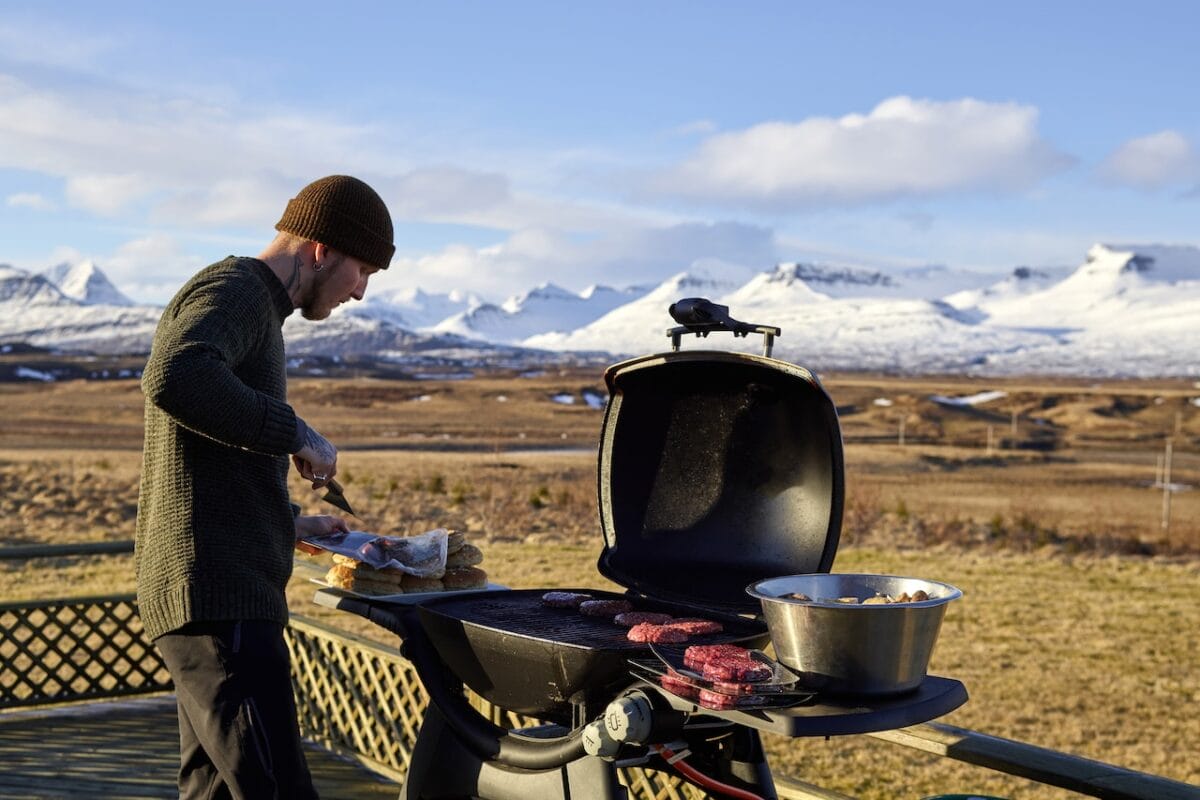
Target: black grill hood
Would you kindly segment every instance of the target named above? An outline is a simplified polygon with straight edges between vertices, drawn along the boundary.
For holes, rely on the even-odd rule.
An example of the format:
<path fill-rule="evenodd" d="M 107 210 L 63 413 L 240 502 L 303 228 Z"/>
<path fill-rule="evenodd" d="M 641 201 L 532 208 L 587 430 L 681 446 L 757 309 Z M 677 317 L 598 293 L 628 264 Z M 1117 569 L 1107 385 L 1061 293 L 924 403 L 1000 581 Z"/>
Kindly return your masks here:
<path fill-rule="evenodd" d="M 740 613 L 758 613 L 759 603 L 744 592 L 755 580 L 782 575 L 830 571 L 838 547 L 844 498 L 844 469 L 841 433 L 834 404 L 813 373 L 794 364 L 762 356 L 720 351 L 678 351 L 636 358 L 612 366 L 604 373 L 610 398 L 602 429 L 598 467 L 598 498 L 605 545 L 597 566 L 603 575 L 632 591 L 670 601 Z"/>

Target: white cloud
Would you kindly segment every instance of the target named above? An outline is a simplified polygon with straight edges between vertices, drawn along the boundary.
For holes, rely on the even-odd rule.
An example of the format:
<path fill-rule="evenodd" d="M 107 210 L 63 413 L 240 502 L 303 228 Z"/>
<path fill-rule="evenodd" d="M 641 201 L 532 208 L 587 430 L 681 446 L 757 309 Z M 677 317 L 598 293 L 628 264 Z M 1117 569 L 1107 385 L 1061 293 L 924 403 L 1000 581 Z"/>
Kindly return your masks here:
<path fill-rule="evenodd" d="M 852 114 L 839 118 L 815 117 L 796 122 L 766 122 L 744 130 L 719 134 L 707 139 L 689 159 L 654 180 L 651 191 L 700 200 L 786 208 L 822 204 L 856 205 L 907 196 L 918 197 L 968 190 L 1024 190 L 1071 163 L 1071 159 L 1053 149 L 1037 132 L 1038 109 L 1013 103 L 992 103 L 969 98 L 943 102 L 898 96 L 883 101 L 866 115 Z"/>
<path fill-rule="evenodd" d="M 1100 176 L 1108 182 L 1144 190 L 1154 190 L 1176 185 L 1192 183 L 1200 174 L 1200 157 L 1187 139 L 1177 131 L 1166 130 L 1127 141 L 1119 147 L 1102 162 L 1098 169 Z"/>
<path fill-rule="evenodd" d="M 377 288 L 387 288 L 391 285 L 417 285 L 432 291 L 447 291 L 467 287 L 495 300 L 545 281 L 550 275 L 557 284 L 578 291 L 593 283 L 619 287 L 657 283 L 672 273 L 720 263 L 725 270 L 740 270 L 746 280 L 755 272 L 770 268 L 780 257 L 772 232 L 764 228 L 729 222 L 707 224 L 691 223 L 652 228 L 627 228 L 587 237 L 577 237 L 558 230 L 527 228 L 515 232 L 501 243 L 478 249 L 455 244 L 425 257 L 395 259 L 391 268 L 377 279 Z"/>
<path fill-rule="evenodd" d="M 82 175 L 68 179 L 65 191 L 68 202 L 73 205 L 104 216 L 116 215 L 132 203 L 153 192 L 153 186 L 141 176 L 134 174 L 107 174 L 105 175 Z"/>
<path fill-rule="evenodd" d="M 6 205 L 10 207 L 22 207 L 40 211 L 48 211 L 56 209 L 54 203 L 42 195 L 37 193 L 15 193 L 6 197 Z"/>
<path fill-rule="evenodd" d="M 684 137 L 699 135 L 706 135 L 714 133 L 717 129 L 716 124 L 710 120 L 704 119 L 688 122 L 678 126 L 669 132 L 673 135 Z"/>
<path fill-rule="evenodd" d="M 485 173 L 447 166 L 414 170 L 380 187 L 380 191 L 386 193 L 390 212 L 399 219 L 456 221 L 465 215 L 486 212 L 511 201 L 508 179 L 499 173 Z"/>
<path fill-rule="evenodd" d="M 113 283 L 130 298 L 138 302 L 164 304 L 193 273 L 216 258 L 205 260 L 187 253 L 175 238 L 164 234 L 156 234 L 124 242 L 110 256 L 95 259 Z"/>
<path fill-rule="evenodd" d="M 27 170 L 65 179 L 70 202 L 101 214 L 115 214 L 137 199 L 153 195 L 160 203 L 159 216 L 220 224 L 235 221 L 248 225 L 280 211 L 281 201 L 313 178 L 336 172 L 360 173 L 367 179 L 394 171 L 395 162 L 378 143 L 376 131 L 290 112 L 207 103 L 181 96 L 163 97 L 95 84 L 79 91 L 71 85 L 35 84 L 0 73 L 0 168 Z M 258 206 L 268 194 L 272 195 L 270 214 Z"/>

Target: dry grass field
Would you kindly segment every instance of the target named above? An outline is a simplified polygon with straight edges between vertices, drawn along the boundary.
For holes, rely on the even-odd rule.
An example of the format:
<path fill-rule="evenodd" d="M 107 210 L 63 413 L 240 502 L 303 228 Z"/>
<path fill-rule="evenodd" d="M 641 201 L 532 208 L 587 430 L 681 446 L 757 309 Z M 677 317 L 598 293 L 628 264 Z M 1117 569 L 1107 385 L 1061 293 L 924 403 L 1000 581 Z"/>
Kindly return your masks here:
<path fill-rule="evenodd" d="M 932 670 L 964 680 L 972 699 L 945 722 L 1200 784 L 1200 668 L 1198 582 L 1200 575 L 1200 493 L 1184 489 L 1171 495 L 1170 529 L 1162 530 L 1163 493 L 1153 485 L 1168 436 L 1173 445 L 1172 483 L 1200 485 L 1200 410 L 1189 401 L 1200 392 L 1189 383 L 994 382 L 829 376 L 824 381 L 840 410 L 846 444 L 847 516 L 835 570 L 908 574 L 950 582 L 965 590 L 963 600 L 949 607 Z M 602 412 L 588 407 L 583 391 L 604 390 L 599 373 L 572 372 L 528 377 L 501 374 L 460 381 L 296 380 L 290 398 L 302 416 L 341 446 L 340 476 L 360 516 L 354 527 L 385 533 L 415 533 L 442 525 L 468 531 L 484 549 L 491 579 L 515 587 L 608 586 L 594 568 L 602 541 L 595 504 L 595 448 Z M 131 539 L 139 478 L 142 398 L 135 381 L 0 384 L 0 544 Z M 808 741 L 767 739 L 779 771 L 865 798 L 916 798 L 939 791 L 980 791 L 1013 798 L 1068 798 L 1070 794 L 861 737 Z M 132 590 L 131 559 L 110 557 L 0 563 L 0 599 Z M 333 614 L 311 604 L 313 585 L 298 575 L 289 591 L 294 611 L 316 617 Z M 963 396 L 997 388 L 1008 393 L 992 403 L 960 409 L 930 400 L 931 395 Z M 308 512 L 332 511 L 297 478 L 293 495 Z M 360 620 L 339 615 L 336 622 L 388 642 Z M 552 395 L 571 395 L 575 403 L 552 402 Z"/>

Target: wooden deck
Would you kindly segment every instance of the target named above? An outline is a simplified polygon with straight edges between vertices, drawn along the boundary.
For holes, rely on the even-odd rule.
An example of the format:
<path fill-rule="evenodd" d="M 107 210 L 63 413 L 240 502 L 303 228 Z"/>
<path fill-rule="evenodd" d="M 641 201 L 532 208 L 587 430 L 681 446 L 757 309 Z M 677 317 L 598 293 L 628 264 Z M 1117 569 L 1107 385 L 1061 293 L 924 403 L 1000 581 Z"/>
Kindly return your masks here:
<path fill-rule="evenodd" d="M 177 798 L 178 739 L 174 696 L 158 696 L 132 700 L 96 702 L 64 707 L 0 713 L 0 799 L 37 798 Z M 354 762 L 312 744 L 306 754 L 320 796 L 328 800 L 358 798 L 396 799 L 400 787 Z"/>

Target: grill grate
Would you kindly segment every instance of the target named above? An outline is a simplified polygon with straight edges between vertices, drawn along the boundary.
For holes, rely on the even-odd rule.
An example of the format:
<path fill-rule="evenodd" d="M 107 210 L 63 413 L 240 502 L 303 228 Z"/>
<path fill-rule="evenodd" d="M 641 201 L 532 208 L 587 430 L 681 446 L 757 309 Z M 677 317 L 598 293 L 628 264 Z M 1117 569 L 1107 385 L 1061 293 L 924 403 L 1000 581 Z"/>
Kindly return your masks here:
<path fill-rule="evenodd" d="M 423 605 L 425 610 L 467 623 L 530 639 L 593 649 L 643 651 L 647 650 L 646 644 L 631 642 L 626 638 L 627 628 L 617 625 L 607 619 L 586 616 L 573 609 L 549 608 L 540 603 L 545 590 L 518 591 L 475 594 L 461 598 L 441 598 Z M 687 644 L 711 644 L 737 641 L 765 634 L 765 626 L 757 621 L 713 613 L 642 598 L 630 598 L 623 595 L 593 590 L 570 590 L 586 592 L 595 599 L 629 599 L 636 610 L 668 613 L 676 617 L 701 617 L 718 621 L 725 627 L 722 633 L 690 637 Z"/>

